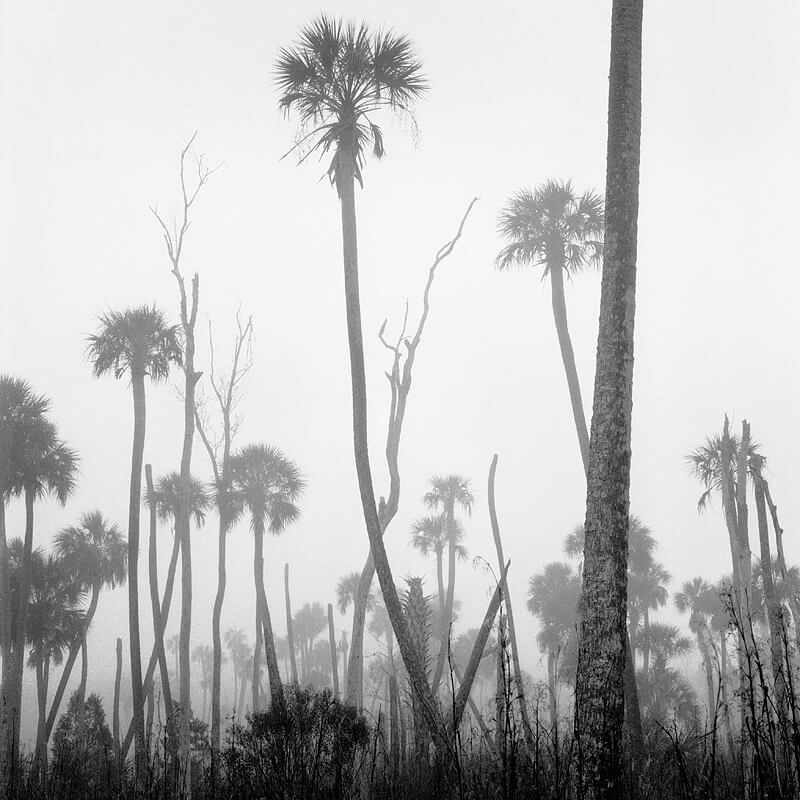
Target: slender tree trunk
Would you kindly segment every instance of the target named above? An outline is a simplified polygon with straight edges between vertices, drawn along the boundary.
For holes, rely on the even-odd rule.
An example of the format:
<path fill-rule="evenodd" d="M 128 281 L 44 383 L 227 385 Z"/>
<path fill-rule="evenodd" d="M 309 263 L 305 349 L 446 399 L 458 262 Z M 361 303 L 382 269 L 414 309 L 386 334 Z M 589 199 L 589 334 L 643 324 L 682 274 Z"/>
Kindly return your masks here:
<path fill-rule="evenodd" d="M 263 628 L 264 649 L 269 681 L 272 707 L 276 711 L 283 711 L 284 707 L 283 689 L 276 652 L 271 618 L 265 591 L 264 581 L 263 536 L 263 524 L 256 524 L 255 531 L 256 552 L 255 557 L 255 572 L 257 596 L 257 601 L 260 606 L 261 623 Z"/>
<path fill-rule="evenodd" d="M 85 628 L 81 640 L 81 672 L 79 686 L 77 692 L 77 714 L 76 737 L 80 754 L 84 755 L 86 735 L 85 732 L 86 727 L 85 720 L 85 702 L 88 673 L 88 660 L 87 631 Z"/>
<path fill-rule="evenodd" d="M 241 719 L 241 715 L 244 708 L 246 691 L 247 681 L 247 676 L 243 673 L 241 677 L 241 681 L 239 693 L 239 703 L 237 713 L 237 721 Z"/>
<path fill-rule="evenodd" d="M 160 631 L 162 638 L 167 624 L 173 591 L 180 545 L 177 534 L 174 539 L 171 557 L 161 603 L 161 627 Z M 146 674 L 144 675 L 143 691 L 149 691 L 158 659 L 155 644 L 151 654 Z M 121 750 L 122 758 L 126 758 L 134 736 L 134 727 L 132 721 L 127 731 Z M 167 712 L 166 726 L 172 724 L 174 731 L 174 708 Z M 177 680 L 178 674 L 178 650 L 176 646 L 175 651 L 175 674 Z M 165 709 L 167 707 L 165 698 Z"/>
<path fill-rule="evenodd" d="M 293 626 L 289 585 L 289 565 L 287 561 L 284 569 L 285 601 L 287 632 L 287 643 L 291 667 L 291 680 L 295 685 L 299 685 L 294 641 Z"/>
<path fill-rule="evenodd" d="M 114 765 L 114 771 L 115 785 L 119 784 L 122 760 L 121 755 L 120 728 L 120 697 L 123 655 L 122 654 L 122 639 L 117 637 L 116 644 L 116 665 L 113 704 L 113 719 L 112 723 L 113 733 Z"/>
<path fill-rule="evenodd" d="M 504 650 L 505 634 L 502 614 L 497 625 L 497 646 L 495 656 L 496 675 L 495 690 L 495 710 L 496 726 L 495 747 L 500 752 L 504 751 L 506 740 L 506 677 L 504 657 Z M 551 667 L 548 659 L 548 672 Z M 554 697 L 551 696 L 551 704 Z"/>
<path fill-rule="evenodd" d="M 341 640 L 340 644 L 340 648 L 342 652 L 342 657 L 343 673 L 344 677 L 349 675 L 349 668 L 348 651 L 349 649 L 345 631 L 343 631 Z"/>
<path fill-rule="evenodd" d="M 549 647 L 547 655 L 547 666 L 549 697 L 549 711 L 554 739 L 554 747 L 558 749 L 558 713 L 557 690 L 557 661 L 558 655 L 555 647 Z"/>
<path fill-rule="evenodd" d="M 574 420 L 579 442 L 584 471 L 588 473 L 589 459 L 589 437 L 573 349 L 569 332 L 564 289 L 564 259 L 563 246 L 559 243 L 560 252 L 552 252 L 553 248 L 548 248 L 547 256 L 549 268 L 553 316 L 566 377 Z"/>
<path fill-rule="evenodd" d="M 153 649 L 159 666 L 165 714 L 165 723 L 168 741 L 172 749 L 176 745 L 173 727 L 173 704 L 163 635 L 166 621 L 162 618 L 158 582 L 157 535 L 157 510 L 155 502 L 151 502 L 149 512 L 149 586 L 153 621 L 154 637 Z M 145 469 L 146 483 L 149 496 L 154 499 L 154 487 L 151 464 L 146 464 Z M 152 670 L 148 664 L 148 670 L 144 684 L 152 684 Z M 176 535 L 173 548 L 176 563 L 179 543 Z M 171 562 L 173 578 L 174 581 L 174 568 Z"/>
<path fill-rule="evenodd" d="M 141 486 L 146 423 L 145 386 L 144 370 L 137 369 L 131 374 L 134 404 L 134 427 L 130 484 L 128 539 L 128 579 L 129 635 L 133 713 L 133 724 L 135 740 L 137 778 L 144 767 L 144 698 L 143 694 L 139 618 L 138 574 Z"/>
<path fill-rule="evenodd" d="M 512 652 L 515 686 L 515 694 L 518 702 L 523 728 L 523 733 L 529 754 L 534 754 L 535 744 L 529 718 L 525 696 L 521 666 L 514 619 L 511 595 L 506 582 L 502 589 L 505 603 L 508 631 Z M 501 571 L 505 563 L 495 500 L 495 481 L 498 457 L 495 453 L 490 466 L 487 491 L 490 520 L 498 561 L 498 567 Z"/>
<path fill-rule="evenodd" d="M 650 662 L 650 651 L 649 632 L 650 628 L 649 619 L 649 610 L 646 605 L 643 609 L 643 621 L 644 643 L 642 649 L 642 671 L 643 679 L 647 682 Z"/>
<path fill-rule="evenodd" d="M 329 642 L 331 657 L 332 681 L 334 697 L 339 698 L 338 661 L 334 625 L 332 604 L 329 603 L 327 607 Z"/>
<path fill-rule="evenodd" d="M 19 764 L 20 731 L 22 700 L 22 682 L 24 667 L 25 643 L 29 605 L 32 563 L 34 512 L 34 501 L 35 493 L 33 487 L 26 486 L 24 491 L 25 513 L 25 531 L 23 545 L 23 555 L 19 580 L 18 595 L 15 613 L 17 624 L 11 659 L 9 695 L 9 734 L 7 738 L 7 753 L 10 789 L 8 793 L 10 797 L 14 796 L 16 775 Z"/>
<path fill-rule="evenodd" d="M 448 543 L 448 577 L 447 590 L 444 613 L 440 618 L 440 629 L 439 634 L 440 644 L 439 651 L 431 685 L 434 695 L 438 692 L 448 651 L 453 612 L 456 564 L 456 538 L 454 508 L 454 500 L 450 500 L 445 513 L 445 520 Z"/>
<path fill-rule="evenodd" d="M 609 90 L 606 215 L 600 319 L 588 475 L 585 548 L 576 693 L 576 727 L 579 796 L 584 800 L 613 800 L 621 795 L 624 783 L 621 747 L 623 729 L 626 646 L 627 571 L 633 359 L 641 115 L 641 84 L 642 0 L 614 0 L 612 10 L 611 58 Z"/>
<path fill-rule="evenodd" d="M 35 770 L 38 780 L 43 781 L 46 770 L 47 747 L 45 743 L 46 733 L 46 718 L 47 690 L 45 678 L 45 667 L 42 659 L 37 659 L 35 666 L 38 711 L 35 750 Z"/>
<path fill-rule="evenodd" d="M 220 516 L 218 534 L 218 581 L 212 616 L 212 642 L 213 650 L 211 696 L 211 737 L 212 759 L 212 776 L 213 790 L 216 794 L 219 789 L 219 757 L 221 746 L 221 679 L 222 659 L 221 616 L 227 583 L 226 562 L 227 523 L 225 517 L 225 511 L 220 508 L 219 512 Z"/>
<path fill-rule="evenodd" d="M 354 451 L 360 494 L 371 551 L 386 607 L 414 693 L 420 702 L 425 719 L 438 751 L 450 761 L 452 757 L 442 717 L 418 656 L 413 647 L 392 574 L 382 537 L 383 531 L 376 506 L 369 461 L 367 423 L 367 402 L 358 274 L 357 238 L 354 191 L 354 163 L 346 142 L 339 151 L 340 169 L 337 184 L 341 205 L 345 293 L 352 388 Z"/>
<path fill-rule="evenodd" d="M 2 673 L 0 677 L 0 787 L 8 789 L 9 765 L 7 761 L 8 751 L 8 718 L 10 694 L 11 631 L 10 627 L 11 613 L 11 602 L 8 569 L 8 556 L 5 511 L 5 502 L 0 496 L 0 660 L 2 660 Z M 5 475 L 1 484 L 5 486 Z"/>
<path fill-rule="evenodd" d="M 251 678 L 252 700 L 252 713 L 260 712 L 260 703 L 259 695 L 260 677 L 259 679 L 261 652 L 263 641 L 263 630 L 261 616 L 261 602 L 258 590 L 256 587 L 256 631 L 253 655 L 253 668 Z"/>
<path fill-rule="evenodd" d="M 708 711 L 709 719 L 712 725 L 716 715 L 716 697 L 713 676 L 713 666 L 709 649 L 709 643 L 707 639 L 707 634 L 704 627 L 699 627 L 697 633 L 698 649 L 700 653 L 706 678 Z"/>

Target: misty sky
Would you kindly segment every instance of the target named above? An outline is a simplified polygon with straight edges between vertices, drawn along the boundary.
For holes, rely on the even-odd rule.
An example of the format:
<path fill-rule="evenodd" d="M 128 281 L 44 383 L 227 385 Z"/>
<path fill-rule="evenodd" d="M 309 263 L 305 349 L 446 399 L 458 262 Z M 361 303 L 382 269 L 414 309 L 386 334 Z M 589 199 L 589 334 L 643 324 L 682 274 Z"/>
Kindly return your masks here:
<path fill-rule="evenodd" d="M 177 322 L 177 291 L 149 203 L 168 216 L 177 205 L 178 151 L 193 132 L 209 164 L 224 163 L 197 201 L 183 269 L 200 273 L 199 369 L 208 369 L 206 316 L 213 321 L 219 366 L 228 358 L 236 305 L 255 320 L 255 365 L 246 382 L 240 443 L 275 443 L 300 465 L 309 482 L 300 522 L 266 546 L 266 587 L 277 634 L 285 633 L 281 580 L 284 561 L 292 564 L 294 609 L 308 601 L 333 602 L 336 579 L 361 566 L 368 549 L 354 471 L 338 203 L 320 162 L 280 158 L 293 145 L 296 128 L 277 111 L 273 72 L 274 57 L 320 9 L 318 2 L 140 3 L 4 3 L 0 25 L 0 232 L 3 264 L 0 294 L 0 371 L 22 376 L 51 398 L 60 433 L 81 452 L 81 484 L 65 509 L 46 502 L 36 509 L 36 545 L 93 507 L 126 525 L 133 406 L 127 381 L 94 380 L 83 351 L 101 311 L 155 302 Z M 429 324 L 419 349 L 401 450 L 402 493 L 399 512 L 386 537 L 395 575 L 424 574 L 435 592 L 434 566 L 408 547 L 410 521 L 421 514 L 429 475 L 454 471 L 472 478 L 477 503 L 465 527 L 469 554 L 495 560 L 486 507 L 486 477 L 492 453 L 500 453 L 497 498 L 525 667 L 542 675 L 535 621 L 524 610 L 528 577 L 561 555 L 562 537 L 584 518 L 585 488 L 547 287 L 532 270 L 498 274 L 492 262 L 502 244 L 495 231 L 497 211 L 513 191 L 552 178 L 571 178 L 578 190 L 604 187 L 610 2 L 434 3 L 409 0 L 404 3 L 343 2 L 323 9 L 411 35 L 432 87 L 418 108 L 418 137 L 405 122 L 385 119 L 387 158 L 368 162 L 357 199 L 373 467 L 378 492 L 388 490 L 383 449 L 389 394 L 383 371 L 390 364 L 375 335 L 385 317 L 396 333 L 407 297 L 415 321 L 427 270 L 436 249 L 450 238 L 471 197 L 480 196 L 460 243 L 435 280 Z M 794 449 L 800 440 L 795 233 L 800 206 L 799 5 L 788 0 L 766 3 L 648 0 L 645 17 L 642 151 L 633 432 L 632 511 L 653 529 L 675 588 L 697 573 L 715 581 L 731 566 L 719 505 L 700 517 L 695 510 L 700 488 L 689 475 L 683 457 L 730 414 L 737 425 L 747 417 L 768 459 L 768 476 L 785 527 L 787 559 L 800 561 Z M 148 390 L 147 460 L 158 474 L 177 468 L 183 432 L 178 372 L 171 384 Z M 591 404 L 600 276 L 591 269 L 566 287 L 570 324 L 587 411 Z M 245 521 L 229 537 L 229 584 L 222 626 L 253 628 L 252 536 Z M 90 689 L 112 677 L 114 636 L 127 637 L 126 590 L 102 597 L 90 640 Z M 216 573 L 216 524 L 194 534 L 194 643 L 208 642 Z M 461 628 L 476 626 L 484 613 L 492 578 L 469 561 L 460 568 L 456 592 L 463 603 Z M 207 456 L 196 438 L 192 472 L 209 478 Z M 145 644 L 151 642 L 145 569 L 141 591 Z M 22 533 L 22 505 L 9 508 L 9 535 Z M 172 538 L 164 528 L 161 553 L 165 564 Z"/>

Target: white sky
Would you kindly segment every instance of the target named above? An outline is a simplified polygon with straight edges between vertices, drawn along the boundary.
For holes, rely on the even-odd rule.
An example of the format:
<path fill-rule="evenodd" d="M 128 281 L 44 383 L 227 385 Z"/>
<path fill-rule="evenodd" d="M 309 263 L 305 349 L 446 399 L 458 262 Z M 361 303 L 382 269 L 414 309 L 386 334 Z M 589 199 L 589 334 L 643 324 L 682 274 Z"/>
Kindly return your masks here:
<path fill-rule="evenodd" d="M 62 435 L 82 453 L 80 487 L 65 509 L 44 503 L 37 508 L 36 543 L 44 545 L 58 528 L 95 506 L 125 525 L 133 410 L 127 383 L 93 379 L 83 351 L 99 311 L 156 301 L 177 322 L 177 294 L 149 202 L 169 214 L 177 201 L 177 158 L 182 143 L 198 129 L 197 149 L 212 163 L 225 162 L 198 201 L 183 268 L 201 273 L 200 368 L 207 368 L 205 314 L 215 322 L 219 357 L 225 356 L 236 305 L 254 316 L 257 362 L 246 384 L 245 423 L 238 443 L 273 442 L 299 463 L 310 481 L 300 522 L 267 546 L 266 581 L 276 632 L 283 633 L 282 568 L 291 562 L 294 604 L 333 601 L 336 579 L 362 565 L 367 546 L 353 468 L 338 203 L 323 176 L 327 164 L 279 161 L 294 139 L 295 127 L 278 113 L 271 69 L 276 55 L 321 8 L 316 2 L 138 3 L 79 2 L 4 4 L 0 21 L 0 166 L 3 278 L 0 296 L 0 371 L 21 375 L 51 397 Z M 497 498 L 525 665 L 541 675 L 535 623 L 523 608 L 528 577 L 560 554 L 563 536 L 584 517 L 584 482 L 546 286 L 530 271 L 499 275 L 491 263 L 501 244 L 494 230 L 497 210 L 514 190 L 554 177 L 572 178 L 579 190 L 604 187 L 610 2 L 457 3 L 410 0 L 404 4 L 345 2 L 324 9 L 410 34 L 424 63 L 432 89 L 417 110 L 421 136 L 415 145 L 406 126 L 386 120 L 387 159 L 368 163 L 358 202 L 363 314 L 369 376 L 371 436 L 376 485 L 385 492 L 386 354 L 374 336 L 385 316 L 396 331 L 407 296 L 415 314 L 431 257 L 451 235 L 471 196 L 481 196 L 454 255 L 443 264 L 433 290 L 431 318 L 418 354 L 401 451 L 403 487 L 399 514 L 386 536 L 395 576 L 424 572 L 435 591 L 434 569 L 409 549 L 407 532 L 432 473 L 457 472 L 472 477 L 478 503 L 466 527 L 469 552 L 495 562 L 484 493 L 491 454 L 500 453 Z M 723 412 L 749 419 L 769 461 L 771 485 L 783 519 L 788 558 L 800 560 L 794 466 L 799 433 L 794 233 L 799 213 L 799 6 L 786 0 L 753 6 L 742 1 L 648 0 L 645 13 L 642 164 L 633 448 L 632 509 L 653 529 L 661 544 L 660 557 L 679 583 L 697 574 L 716 580 L 730 565 L 720 509 L 698 517 L 694 506 L 700 489 L 689 476 L 682 456 L 721 425 Z M 591 405 L 600 274 L 589 271 L 567 287 L 570 323 L 586 407 Z M 157 474 L 178 467 L 183 410 L 172 387 L 149 390 L 147 456 Z M 222 626 L 253 627 L 252 538 L 245 522 L 229 538 L 229 586 Z M 113 672 L 113 636 L 127 636 L 125 589 L 102 598 L 90 642 L 90 684 L 105 684 Z M 214 520 L 195 536 L 194 642 L 210 642 L 210 615 L 216 584 Z M 467 563 L 458 574 L 464 627 L 480 624 L 491 580 Z M 209 476 L 206 455 L 197 439 L 193 471 Z M 10 534 L 21 532 L 22 508 L 9 510 Z M 149 619 L 146 584 L 142 583 L 143 620 Z"/>

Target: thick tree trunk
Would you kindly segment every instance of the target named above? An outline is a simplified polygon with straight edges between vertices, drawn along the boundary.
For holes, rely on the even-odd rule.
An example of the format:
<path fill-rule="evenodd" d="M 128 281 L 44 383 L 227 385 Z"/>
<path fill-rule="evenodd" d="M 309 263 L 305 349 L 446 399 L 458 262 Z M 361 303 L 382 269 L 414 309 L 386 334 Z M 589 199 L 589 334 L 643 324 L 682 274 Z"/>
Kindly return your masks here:
<path fill-rule="evenodd" d="M 173 727 L 173 704 L 163 635 L 166 622 L 162 618 L 158 581 L 157 536 L 157 510 L 155 502 L 151 502 L 149 512 L 149 586 L 154 634 L 154 642 L 153 649 L 159 666 L 163 699 L 165 711 L 165 722 L 167 737 L 171 750 L 176 744 Z M 154 499 L 154 487 L 151 464 L 146 464 L 145 469 L 146 483 L 149 496 Z M 151 686 L 147 696 L 152 695 L 152 671 L 148 664 L 148 672 L 145 678 L 145 683 Z M 179 543 L 176 535 L 174 546 L 175 555 L 177 555 L 176 547 Z"/>
<path fill-rule="evenodd" d="M 264 649 L 269 681 L 272 707 L 276 711 L 282 711 L 284 707 L 283 689 L 276 652 L 271 618 L 265 591 L 263 571 L 264 567 L 263 552 L 263 527 L 257 523 L 255 532 L 256 546 L 255 564 L 254 565 L 257 584 L 258 600 L 260 607 L 260 615 L 263 632 Z"/>
<path fill-rule="evenodd" d="M 441 713 L 425 676 L 424 670 L 410 638 L 383 541 L 383 531 L 376 506 L 369 460 L 367 422 L 367 401 L 358 275 L 357 238 L 354 190 L 354 164 L 346 143 L 339 152 L 340 168 L 337 187 L 341 203 L 345 296 L 352 387 L 354 451 L 361 501 L 373 559 L 387 610 L 415 696 L 418 700 L 438 752 L 451 762 L 452 754 Z M 351 670 L 354 659 L 351 651 Z"/>
<path fill-rule="evenodd" d="M 40 658 L 35 665 L 35 669 L 38 711 L 35 750 L 35 770 L 38 780 L 43 780 L 46 772 L 46 759 L 47 755 L 46 738 L 46 717 L 47 691 L 45 675 L 45 666 Z"/>
<path fill-rule="evenodd" d="M 611 800 L 622 795 L 624 783 L 621 746 L 623 729 L 626 648 L 627 567 L 634 326 L 641 114 L 641 82 L 642 0 L 614 0 L 612 10 L 611 56 L 609 98 L 605 236 L 600 316 L 587 489 L 586 532 L 581 609 L 575 721 L 578 759 L 578 793 L 583 800 Z"/>
<path fill-rule="evenodd" d="M 287 646 L 289 651 L 289 655 L 291 668 L 291 679 L 294 684 L 299 685 L 295 649 L 295 644 L 293 630 L 293 622 L 291 610 L 291 605 L 289 583 L 289 564 L 286 562 L 284 570 L 285 598 L 285 602 L 287 633 Z M 345 663 L 344 669 L 345 675 L 347 667 Z"/>
<path fill-rule="evenodd" d="M 263 632 L 260 595 L 256 586 L 256 613 L 255 620 L 256 628 L 255 641 L 253 653 L 253 666 L 251 678 L 252 708 L 253 713 L 260 711 L 259 686 L 260 688 L 260 667 L 261 653 L 263 641 Z M 257 569 L 254 564 L 254 571 Z"/>
<path fill-rule="evenodd" d="M 564 288 L 563 265 L 564 261 L 563 246 L 558 253 L 551 252 L 551 247 L 547 253 L 550 277 L 552 308 L 559 346 L 567 381 L 571 405 L 583 463 L 584 472 L 588 472 L 589 458 L 589 437 L 573 349 L 569 333 Z"/>
<path fill-rule="evenodd" d="M 141 771 L 145 768 L 144 753 L 144 697 L 143 693 L 139 620 L 138 571 L 140 521 L 141 487 L 146 421 L 145 390 L 145 377 L 144 370 L 137 369 L 131 374 L 134 404 L 134 428 L 130 484 L 128 537 L 128 578 L 129 636 L 133 714 L 133 725 L 135 741 L 137 780 Z"/>
<path fill-rule="evenodd" d="M 339 698 L 338 660 L 333 615 L 333 605 L 329 603 L 327 607 L 329 642 L 331 660 L 332 678 L 332 682 L 334 697 Z"/>
<path fill-rule="evenodd" d="M 83 755 L 85 748 L 85 701 L 88 673 L 88 659 L 87 632 L 85 629 L 81 641 L 81 673 L 79 685 L 77 692 L 77 715 L 76 736 L 78 744 L 79 752 Z"/>

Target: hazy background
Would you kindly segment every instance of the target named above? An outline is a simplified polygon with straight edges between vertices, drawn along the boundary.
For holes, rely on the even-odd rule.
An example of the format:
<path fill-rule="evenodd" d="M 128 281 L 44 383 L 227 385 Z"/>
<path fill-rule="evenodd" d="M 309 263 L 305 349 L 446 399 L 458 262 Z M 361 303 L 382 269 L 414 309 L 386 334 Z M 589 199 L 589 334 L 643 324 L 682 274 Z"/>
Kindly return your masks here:
<path fill-rule="evenodd" d="M 125 526 L 133 408 L 127 381 L 94 380 L 84 356 L 86 338 L 103 310 L 155 302 L 177 322 L 177 291 L 149 203 L 168 215 L 178 206 L 178 151 L 193 132 L 209 163 L 225 162 L 197 200 L 183 270 L 200 272 L 199 369 L 208 369 L 206 315 L 213 320 L 220 366 L 229 358 L 234 309 L 252 314 L 256 333 L 254 367 L 246 382 L 240 443 L 270 441 L 299 463 L 309 481 L 301 521 L 266 547 L 267 591 L 277 634 L 285 633 L 281 570 L 291 562 L 295 611 L 306 601 L 333 602 L 338 577 L 361 566 L 368 551 L 353 463 L 338 203 L 324 176 L 328 164 L 279 159 L 294 142 L 295 127 L 277 112 L 272 67 L 277 51 L 322 9 L 317 3 L 4 3 L 0 23 L 0 159 L 2 266 L 0 289 L 0 371 L 20 375 L 51 397 L 60 432 L 81 454 L 81 484 L 66 508 L 43 502 L 36 509 L 36 545 L 95 506 Z M 424 562 L 408 547 L 408 529 L 433 473 L 456 472 L 472 477 L 477 507 L 465 526 L 470 554 L 495 561 L 486 505 L 486 477 L 491 455 L 499 452 L 497 500 L 526 669 L 543 675 L 534 621 L 524 609 L 528 577 L 561 555 L 562 539 L 584 517 L 584 480 L 551 313 L 549 289 L 534 271 L 496 273 L 496 212 L 514 190 L 554 177 L 572 178 L 578 190 L 604 187 L 610 2 L 400 3 L 343 2 L 323 9 L 411 35 L 432 86 L 418 110 L 419 139 L 415 142 L 407 125 L 386 120 L 387 159 L 366 166 L 364 191 L 357 196 L 373 464 L 378 492 L 388 488 L 382 451 L 388 402 L 387 355 L 375 338 L 384 317 L 396 332 L 407 297 L 415 320 L 428 266 L 437 248 L 451 236 L 471 196 L 480 196 L 461 241 L 436 278 L 428 327 L 418 353 L 401 450 L 402 496 L 386 541 L 396 577 L 424 573 L 435 592 L 434 561 Z M 742 2 L 649 0 L 645 20 L 642 159 L 633 442 L 632 510 L 653 529 L 675 588 L 697 573 L 713 581 L 731 567 L 720 507 L 697 516 L 698 486 L 688 474 L 683 456 L 722 424 L 723 412 L 749 420 L 768 460 L 769 478 L 786 533 L 787 559 L 800 560 L 795 470 L 799 442 L 796 226 L 800 209 L 799 5 L 785 0 L 753 6 Z M 590 270 L 567 287 L 570 323 L 586 408 L 591 402 L 600 278 Z M 179 467 L 183 408 L 171 385 L 149 390 L 146 454 L 157 475 Z M 128 640 L 125 589 L 103 596 L 90 637 L 90 689 L 110 690 L 116 635 Z M 245 521 L 229 535 L 228 588 L 222 626 L 253 629 L 252 536 Z M 216 575 L 216 526 L 194 533 L 193 644 L 208 642 Z M 492 578 L 469 563 L 459 569 L 456 593 L 463 603 L 461 629 L 478 625 Z M 145 569 L 141 590 L 145 651 L 151 642 Z M 192 471 L 209 478 L 207 455 L 196 438 Z M 22 503 L 9 507 L 9 535 L 22 533 Z M 162 557 L 165 565 L 172 536 L 163 530 Z M 178 630 L 177 602 L 167 635 Z"/>

